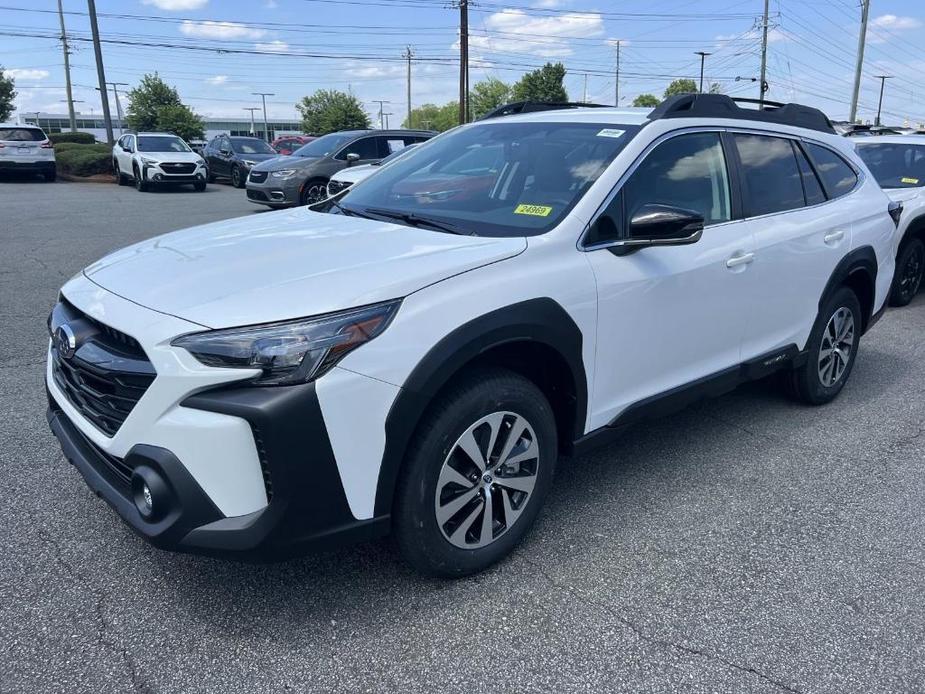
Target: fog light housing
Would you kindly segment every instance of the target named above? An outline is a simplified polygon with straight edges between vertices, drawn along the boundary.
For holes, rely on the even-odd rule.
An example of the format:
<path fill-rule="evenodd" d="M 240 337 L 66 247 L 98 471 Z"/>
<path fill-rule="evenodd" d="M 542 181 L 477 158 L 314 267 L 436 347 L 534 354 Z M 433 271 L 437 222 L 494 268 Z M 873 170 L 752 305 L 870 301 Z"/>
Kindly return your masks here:
<path fill-rule="evenodd" d="M 159 173 L 156 173 L 154 176 L 154 180 L 156 181 L 160 181 L 163 179 L 163 175 Z"/>
<path fill-rule="evenodd" d="M 133 471 L 131 482 L 132 498 L 135 506 L 140 515 L 147 521 L 154 522 L 163 517 L 168 511 L 172 503 L 172 495 L 166 482 L 160 474 L 147 465 L 141 465 Z"/>

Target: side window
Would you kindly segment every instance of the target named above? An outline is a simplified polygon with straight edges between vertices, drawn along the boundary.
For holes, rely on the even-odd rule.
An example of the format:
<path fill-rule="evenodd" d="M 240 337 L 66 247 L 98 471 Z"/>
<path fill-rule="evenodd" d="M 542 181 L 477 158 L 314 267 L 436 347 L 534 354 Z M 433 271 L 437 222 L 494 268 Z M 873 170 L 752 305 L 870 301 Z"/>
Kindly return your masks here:
<path fill-rule="evenodd" d="M 135 137 L 131 135 L 126 137 L 126 148 L 130 151 L 135 151 Z"/>
<path fill-rule="evenodd" d="M 829 198 L 836 198 L 848 193 L 856 186 L 858 178 L 852 168 L 838 155 L 828 148 L 809 143 L 807 147 L 816 169 L 821 179 Z"/>
<path fill-rule="evenodd" d="M 124 149 L 126 144 L 127 136 L 124 136 L 119 138 L 118 143 L 119 147 Z"/>
<path fill-rule="evenodd" d="M 801 174 L 806 202 L 807 205 L 814 205 L 825 201 L 826 197 L 817 176 L 803 151 L 799 145 L 794 143 L 794 148 Z"/>
<path fill-rule="evenodd" d="M 756 216 L 800 208 L 805 205 L 801 175 L 790 140 L 767 136 L 735 134 L 733 138 L 742 164 L 742 173 L 746 190 L 745 211 L 747 216 Z"/>
<path fill-rule="evenodd" d="M 232 151 L 231 142 L 228 137 L 222 137 L 221 144 L 221 149 L 231 152 Z"/>
<path fill-rule="evenodd" d="M 379 145 L 381 140 L 383 140 L 382 144 L 385 149 L 385 138 L 373 137 L 363 137 L 349 144 L 336 155 L 336 159 L 341 160 L 345 160 L 348 154 L 354 153 L 358 154 L 361 160 L 375 160 L 381 158 Z"/>
<path fill-rule="evenodd" d="M 639 209 L 648 204 L 669 205 L 694 211 L 703 215 L 706 225 L 731 220 L 729 180 L 719 133 L 692 133 L 671 138 L 655 147 L 646 157 L 623 186 L 625 219 L 631 219 Z"/>

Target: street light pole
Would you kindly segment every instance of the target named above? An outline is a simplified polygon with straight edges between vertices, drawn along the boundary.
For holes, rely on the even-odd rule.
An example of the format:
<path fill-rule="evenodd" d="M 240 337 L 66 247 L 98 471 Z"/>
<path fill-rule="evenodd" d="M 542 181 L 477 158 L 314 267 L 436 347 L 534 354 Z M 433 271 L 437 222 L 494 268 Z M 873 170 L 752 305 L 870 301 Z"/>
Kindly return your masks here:
<path fill-rule="evenodd" d="M 706 57 L 712 54 L 707 52 L 702 51 L 698 51 L 694 53 L 701 57 L 700 74 L 699 92 L 703 94 L 704 65 Z"/>
<path fill-rule="evenodd" d="M 251 136 L 256 134 L 255 127 L 254 112 L 261 110 L 256 107 L 245 107 L 246 108 L 242 109 L 250 112 L 251 125 L 250 132 Z"/>
<path fill-rule="evenodd" d="M 114 142 L 114 138 L 106 88 L 106 82 L 99 34 L 97 17 L 95 5 L 95 0 L 88 0 L 88 8 L 98 76 L 99 88 L 102 104 L 103 116 L 107 137 L 108 144 L 112 145 Z"/>
<path fill-rule="evenodd" d="M 881 116 L 882 104 L 884 92 L 884 88 L 886 79 L 892 78 L 892 76 L 884 75 L 879 75 L 875 77 L 881 80 L 881 84 L 880 91 L 877 114 L 875 121 L 875 125 L 877 126 L 881 125 Z"/>
<path fill-rule="evenodd" d="M 256 95 L 261 96 L 262 100 L 263 114 L 265 130 L 265 140 L 269 143 L 270 141 L 268 123 L 266 107 L 266 96 L 275 96 L 275 93 L 252 93 L 252 95 Z"/>

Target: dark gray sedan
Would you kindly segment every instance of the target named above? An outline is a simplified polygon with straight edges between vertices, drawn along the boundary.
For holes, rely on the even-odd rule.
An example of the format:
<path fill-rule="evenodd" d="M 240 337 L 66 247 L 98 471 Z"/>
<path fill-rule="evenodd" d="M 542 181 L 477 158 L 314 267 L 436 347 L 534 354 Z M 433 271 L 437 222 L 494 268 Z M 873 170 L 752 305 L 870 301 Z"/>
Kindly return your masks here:
<path fill-rule="evenodd" d="M 247 180 L 247 198 L 252 202 L 273 207 L 286 207 L 311 204 L 325 198 L 327 183 L 331 176 L 348 166 L 373 163 L 406 146 L 429 140 L 435 133 L 430 131 L 408 130 L 355 130 L 332 133 L 319 138 L 305 145 L 288 156 L 281 156 L 259 164 L 252 169 Z"/>

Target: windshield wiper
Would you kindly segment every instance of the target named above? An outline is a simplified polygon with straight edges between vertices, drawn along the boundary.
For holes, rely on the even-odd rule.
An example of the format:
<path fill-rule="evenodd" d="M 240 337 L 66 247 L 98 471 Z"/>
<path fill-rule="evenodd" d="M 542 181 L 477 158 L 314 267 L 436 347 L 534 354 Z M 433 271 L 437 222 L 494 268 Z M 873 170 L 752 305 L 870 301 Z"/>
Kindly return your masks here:
<path fill-rule="evenodd" d="M 424 226 L 437 230 L 459 235 L 475 235 L 474 233 L 448 222 L 441 221 L 411 213 L 383 209 L 367 208 L 365 212 L 390 219 L 402 221 L 409 225 L 417 227 Z"/>
<path fill-rule="evenodd" d="M 344 206 L 333 197 L 319 202 L 328 202 L 339 210 L 346 216 L 355 216 L 366 219 L 375 220 L 375 217 L 355 210 Z"/>

